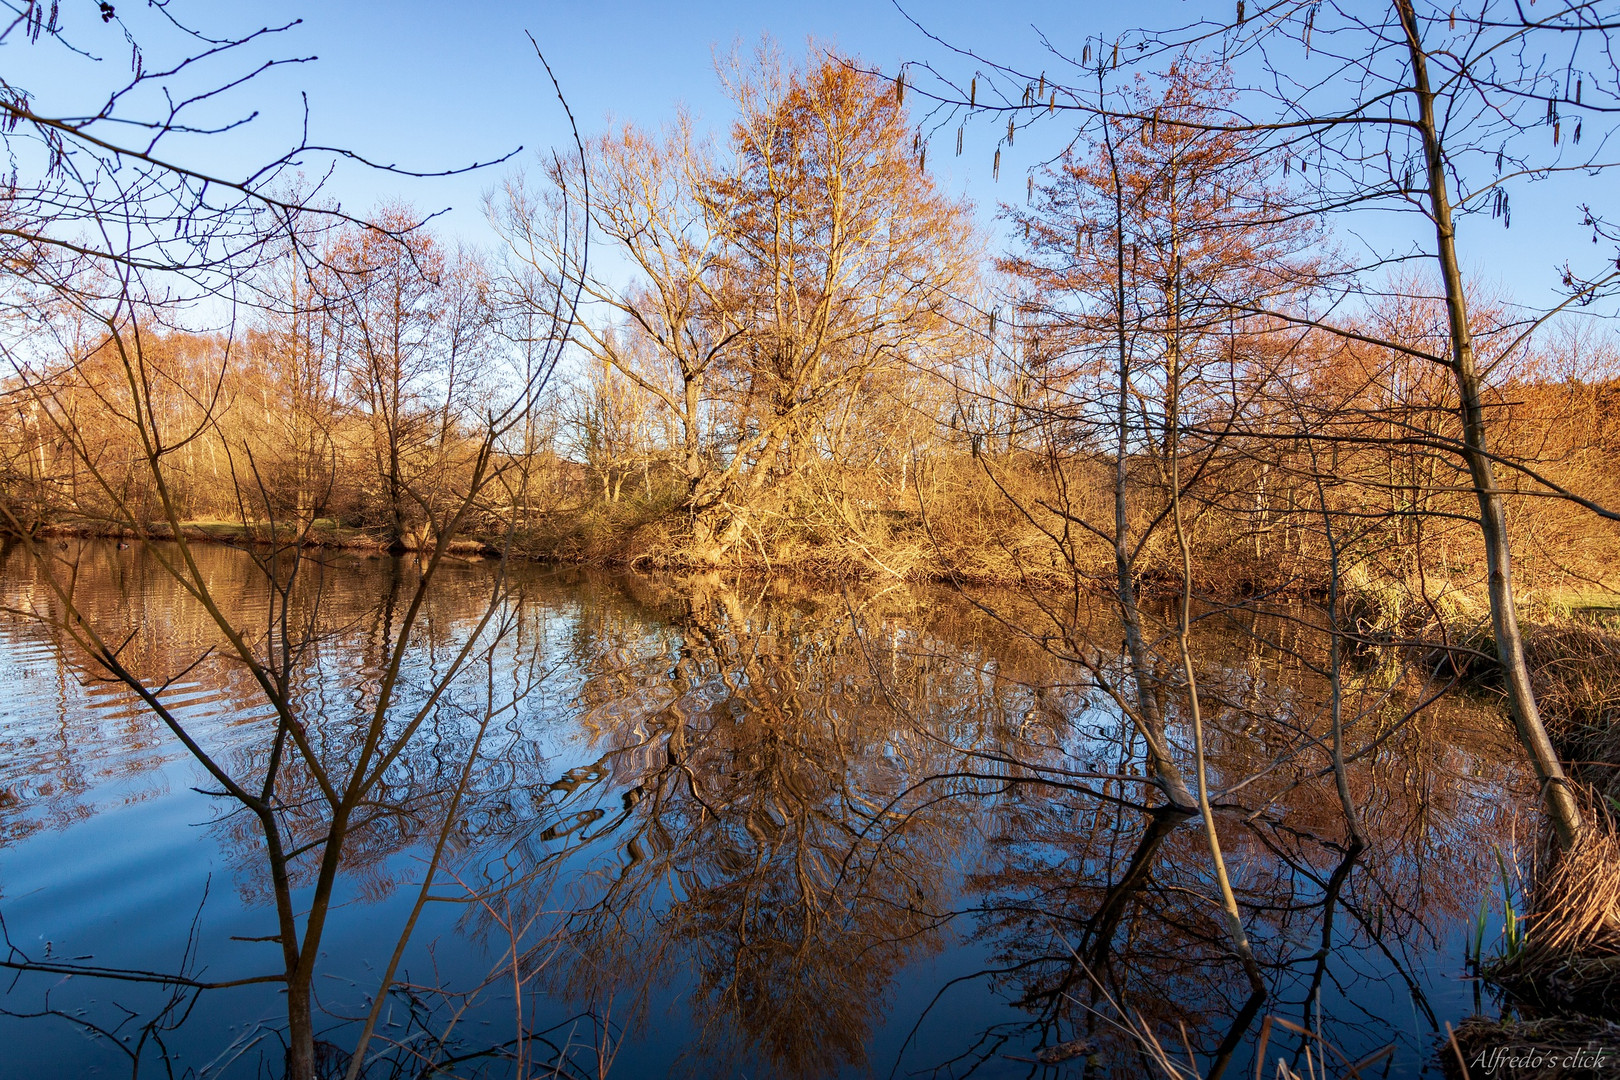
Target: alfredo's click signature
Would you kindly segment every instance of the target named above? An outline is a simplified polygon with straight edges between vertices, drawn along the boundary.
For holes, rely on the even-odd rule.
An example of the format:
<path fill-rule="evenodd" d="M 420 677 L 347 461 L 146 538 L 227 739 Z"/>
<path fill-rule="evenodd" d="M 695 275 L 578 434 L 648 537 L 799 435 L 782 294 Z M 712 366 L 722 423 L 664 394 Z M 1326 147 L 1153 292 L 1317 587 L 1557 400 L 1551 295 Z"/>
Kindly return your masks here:
<path fill-rule="evenodd" d="M 1608 1047 L 1591 1047 L 1576 1049 L 1539 1047 L 1531 1045 L 1502 1045 L 1475 1051 L 1467 1062 L 1467 1067 L 1471 1075 L 1492 1075 L 1503 1069 L 1512 1070 L 1554 1068 L 1566 1070 L 1602 1070 L 1620 1067 L 1620 1052 Z"/>

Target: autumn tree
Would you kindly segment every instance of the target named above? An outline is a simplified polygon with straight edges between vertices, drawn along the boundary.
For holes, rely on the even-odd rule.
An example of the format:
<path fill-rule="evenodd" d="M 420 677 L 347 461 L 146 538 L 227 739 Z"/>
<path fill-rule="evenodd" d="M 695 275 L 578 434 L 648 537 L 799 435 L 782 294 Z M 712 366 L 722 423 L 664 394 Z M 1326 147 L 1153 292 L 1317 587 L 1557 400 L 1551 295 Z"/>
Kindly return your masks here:
<path fill-rule="evenodd" d="M 630 125 L 588 143 L 588 170 L 596 192 L 591 204 L 593 229 L 626 260 L 636 278 L 627 284 L 608 281 L 598 273 L 584 278 L 587 297 L 601 310 L 597 318 L 581 322 L 578 342 L 598 363 L 608 365 L 656 401 L 680 427 L 678 443 L 671 448 L 688 485 L 697 485 L 712 464 L 709 374 L 742 331 L 735 315 L 718 302 L 720 227 L 727 208 L 702 204 L 697 193 L 718 168 L 711 148 L 694 134 L 691 118 L 683 116 L 657 136 Z M 579 163 L 556 157 L 544 164 L 543 188 L 521 174 L 508 180 L 488 208 L 519 263 L 537 273 L 528 278 L 534 288 L 566 260 L 556 223 L 567 193 L 582 183 Z"/>
<path fill-rule="evenodd" d="M 1159 81 L 1140 77 L 1088 132 L 1032 185 L 1030 204 L 1005 208 L 1023 247 L 1000 263 L 1021 285 L 1015 309 L 1026 350 L 1021 368 L 1034 388 L 1021 408 L 1045 458 L 1046 495 L 1013 499 L 1050 536 L 1081 589 L 1097 561 L 1087 549 L 1100 544 L 1112 566 L 1103 581 L 1118 605 L 1135 691 L 1119 700 L 1142 731 L 1153 773 L 1173 806 L 1190 810 L 1194 802 L 1167 741 L 1164 689 L 1173 679 L 1152 645 L 1166 630 L 1145 614 L 1138 595 L 1148 562 L 1167 562 L 1167 545 L 1187 541 L 1179 512 L 1184 500 L 1235 482 L 1232 434 L 1254 418 L 1254 387 L 1275 369 L 1277 342 L 1232 296 L 1295 302 L 1310 286 L 1315 266 L 1305 253 L 1312 237 L 1302 224 L 1276 221 L 1273 211 L 1287 196 L 1272 186 L 1255 139 L 1203 130 L 1229 97 L 1228 73 L 1214 66 L 1177 63 Z M 1105 482 L 1111 490 L 1111 506 L 1086 500 L 1091 486 Z M 1087 652 L 1078 640 L 1068 650 L 1082 658 Z"/>
<path fill-rule="evenodd" d="M 260 301 L 229 382 L 243 396 L 242 409 L 257 414 L 255 437 L 246 442 L 290 521 L 324 517 L 331 511 L 345 449 L 343 427 L 350 401 L 343 378 L 336 274 L 322 259 L 304 257 L 331 243 L 337 224 L 317 214 L 298 214 L 291 220 L 292 238 L 282 243 L 255 280 Z M 224 434 L 229 423 L 222 419 L 215 433 L 230 441 Z"/>
<path fill-rule="evenodd" d="M 879 461 L 871 440 L 884 438 L 880 401 L 893 413 L 908 409 L 917 371 L 943 363 L 958 335 L 954 311 L 973 278 L 967 208 L 940 192 L 923 166 L 903 105 L 890 86 L 829 51 L 814 49 L 802 67 L 790 67 L 768 43 L 751 61 L 733 60 L 723 75 L 739 114 L 722 148 L 711 149 L 695 137 L 687 118 L 657 137 L 628 126 L 591 144 L 596 187 L 592 224 L 625 260 L 631 280 L 586 282 L 599 316 L 576 335 L 584 351 L 654 400 L 680 429 L 670 455 L 687 485 L 688 553 L 697 561 L 720 562 L 747 534 L 759 543 L 759 523 L 797 493 L 820 505 L 849 502 L 844 491 L 817 490 L 815 480 L 833 482 L 831 463 Z M 552 163 L 544 192 L 517 180 L 491 207 L 517 258 L 549 281 L 559 272 L 557 199 L 580 184 L 569 165 Z"/>
<path fill-rule="evenodd" d="M 480 379 L 495 344 L 492 288 L 479 258 L 467 249 L 447 250 L 408 206 L 396 204 L 383 207 L 371 226 L 346 229 L 324 256 L 333 271 L 325 278 L 331 293 L 325 300 L 334 321 L 342 384 L 368 430 L 368 447 L 389 543 L 397 547 L 432 542 L 420 533 L 433 491 L 454 486 L 452 476 L 463 416 L 476 416 Z"/>
<path fill-rule="evenodd" d="M 786 71 L 772 52 L 762 49 L 753 69 L 733 67 L 728 84 L 741 113 L 731 132 L 738 163 L 734 173 L 706 183 L 701 197 L 727 222 L 723 265 L 728 273 L 726 303 L 744 314 L 747 330 L 739 354 L 728 367 L 728 390 L 735 407 L 733 470 L 754 492 L 801 475 L 818 457 L 839 455 L 849 416 L 838 406 L 859 399 L 887 370 L 927 360 L 950 332 L 951 293 L 965 290 L 972 277 L 966 241 L 972 234 L 964 206 L 940 193 L 926 172 L 895 88 L 826 51 L 813 54 L 805 70 Z"/>

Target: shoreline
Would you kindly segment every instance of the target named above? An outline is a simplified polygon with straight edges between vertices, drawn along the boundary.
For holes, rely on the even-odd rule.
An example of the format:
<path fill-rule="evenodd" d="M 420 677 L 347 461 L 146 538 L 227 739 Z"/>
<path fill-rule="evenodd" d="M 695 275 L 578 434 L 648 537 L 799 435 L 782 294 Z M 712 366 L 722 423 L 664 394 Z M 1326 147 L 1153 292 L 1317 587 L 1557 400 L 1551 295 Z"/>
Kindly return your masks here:
<path fill-rule="evenodd" d="M 953 566 L 941 561 L 915 561 L 901 574 L 838 550 L 810 551 L 796 558 L 757 558 L 746 548 L 738 548 L 738 558 L 717 562 L 695 558 L 675 547 L 663 554 L 570 552 L 532 543 L 518 543 L 508 549 L 484 536 L 468 535 L 452 540 L 445 553 L 461 558 L 506 559 L 542 565 L 637 573 L 724 574 L 836 585 L 854 580 L 980 588 L 1021 588 L 1043 593 L 1080 590 L 1105 598 L 1114 590 L 1087 570 L 1007 573 L 986 567 Z M 1613 629 L 1611 620 L 1620 618 L 1620 593 L 1601 587 L 1555 589 L 1519 587 L 1520 614 L 1532 623 Z M 1270 584 L 1240 573 L 1211 579 L 1193 595 L 1201 602 L 1216 605 L 1263 602 L 1326 602 L 1330 584 L 1296 579 Z M 1386 611 L 1380 591 L 1340 582 L 1341 619 L 1357 626 L 1348 636 L 1373 638 L 1401 636 L 1413 629 L 1408 617 L 1419 609 L 1398 613 Z M 408 540 L 392 541 L 360 528 L 322 526 L 306 530 L 295 542 L 299 548 L 395 555 L 431 552 L 431 545 Z M 154 523 L 143 530 L 117 525 L 58 523 L 36 527 L 32 536 L 127 541 L 142 539 L 171 542 L 176 539 L 168 524 Z M 273 547 L 267 526 L 200 520 L 181 523 L 185 539 L 229 546 Z M 1138 573 L 1138 600 L 1147 602 L 1180 596 L 1180 579 L 1151 567 Z M 1442 619 L 1448 631 L 1476 639 L 1480 621 L 1465 607 Z M 24 534 L 0 529 L 0 539 L 21 540 Z"/>

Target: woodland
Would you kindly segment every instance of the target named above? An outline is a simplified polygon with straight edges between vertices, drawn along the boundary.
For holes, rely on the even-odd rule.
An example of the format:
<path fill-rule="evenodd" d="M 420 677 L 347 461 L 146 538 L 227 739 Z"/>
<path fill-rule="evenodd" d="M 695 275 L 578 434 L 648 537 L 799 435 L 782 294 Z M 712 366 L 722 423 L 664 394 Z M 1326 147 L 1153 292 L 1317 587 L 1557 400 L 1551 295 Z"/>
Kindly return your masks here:
<path fill-rule="evenodd" d="M 401 195 L 361 211 L 330 198 L 308 164 L 336 152 L 297 145 L 244 178 L 213 174 L 167 152 L 190 122 L 184 109 L 129 115 L 138 90 L 185 72 L 186 57 L 145 60 L 135 35 L 132 82 L 93 117 L 41 113 L 29 89 L 0 79 L 0 111 L 13 174 L 0 196 L 0 525 L 36 575 L 32 598 L 6 609 L 139 698 L 260 832 L 287 989 L 288 1077 L 324 1076 L 311 1004 L 326 902 L 392 773 L 432 731 L 445 690 L 494 653 L 511 594 L 501 574 L 480 619 L 423 695 L 403 695 L 399 674 L 446 568 L 486 559 L 579 565 L 698 583 L 787 578 L 815 588 L 941 585 L 1111 702 L 1138 750 L 1130 799 L 1150 832 L 1166 821 L 1198 832 L 1217 933 L 1261 1006 L 1266 984 L 1222 850 L 1257 777 L 1309 774 L 1335 809 L 1334 843 L 1353 860 L 1366 846 L 1356 768 L 1434 702 L 1470 701 L 1508 727 L 1546 831 L 1526 863 L 1533 903 L 1480 973 L 1550 1008 L 1573 1044 L 1611 1027 L 1620 971 L 1620 734 L 1620 336 L 1620 224 L 1613 217 L 1620 8 L 1605 0 L 1449 6 L 1262 1 L 1115 38 L 1052 42 L 1044 53 L 877 66 L 822 45 L 741 47 L 715 65 L 734 115 L 713 125 L 673 108 L 662 126 L 577 127 L 575 143 L 491 168 L 484 210 L 499 244 L 471 246 Z M 249 767 L 215 755 L 164 695 L 182 660 L 149 671 L 76 591 L 80 538 L 141 547 L 201 607 L 210 642 L 190 664 L 233 663 L 266 709 L 264 753 Z M 301 581 L 342 551 L 393 552 L 417 567 L 349 740 L 329 746 L 296 683 L 318 621 Z M 1328 687 L 1315 717 L 1244 777 L 1207 768 L 1205 723 L 1229 705 L 1222 660 L 1200 649 L 1200 625 L 1280 612 L 1298 635 L 1286 649 Z M 1482 260 L 1512 250 L 1514 201 L 1564 200 L 1583 237 L 1553 268 L 1551 302 L 1511 295 Z M 210 544 L 249 553 L 269 615 L 245 629 L 205 568 Z M 67 48 L 78 7 L 6 0 L 6 48 Z M 963 154 L 990 159 L 1005 197 L 987 218 L 934 171 Z M 478 750 L 428 814 L 433 879 Z M 1058 132 L 1057 153 L 1023 175 L 1000 175 L 1003 149 Z M 1453 1036 L 1439 1059 L 1448 1071 L 1498 1034 L 1488 1024 Z M 1189 1074 L 1147 1034 L 1140 1051 L 1160 1076 Z M 245 47 L 251 35 L 187 39 L 194 54 Z M 380 168 L 378 186 L 408 192 L 410 175 Z M 375 1007 L 345 1073 L 359 1077 Z M 289 864 L 312 861 L 309 895 Z"/>

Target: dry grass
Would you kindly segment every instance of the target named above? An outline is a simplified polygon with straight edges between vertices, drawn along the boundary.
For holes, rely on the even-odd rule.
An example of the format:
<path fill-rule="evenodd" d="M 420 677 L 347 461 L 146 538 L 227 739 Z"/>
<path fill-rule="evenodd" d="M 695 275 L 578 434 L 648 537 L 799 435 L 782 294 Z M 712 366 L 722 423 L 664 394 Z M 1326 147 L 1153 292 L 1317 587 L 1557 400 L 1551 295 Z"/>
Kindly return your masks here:
<path fill-rule="evenodd" d="M 1548 958 L 1620 954 L 1620 846 L 1606 821 L 1601 821 L 1587 831 L 1573 850 L 1559 855 L 1539 878 L 1536 889 L 1537 909 L 1527 922 L 1526 954 L 1545 954 Z"/>
<path fill-rule="evenodd" d="M 1535 981 L 1540 999 L 1613 1016 L 1620 1003 L 1620 840 L 1613 812 L 1620 807 L 1620 634 L 1594 623 L 1570 620 L 1537 628 L 1528 641 L 1537 692 L 1550 733 L 1582 791 L 1590 828 L 1576 849 L 1544 859 L 1535 887 L 1535 910 L 1528 922 L 1520 978 Z"/>
<path fill-rule="evenodd" d="M 1588 800 L 1589 827 L 1574 850 L 1549 853 L 1543 858 L 1533 886 L 1534 910 L 1526 919 L 1523 947 L 1486 971 L 1488 977 L 1539 1008 L 1576 1011 L 1597 1016 L 1613 1016 L 1620 1005 L 1620 844 L 1611 818 Z"/>
<path fill-rule="evenodd" d="M 1563 1017 L 1532 1020 L 1494 1020 L 1478 1016 L 1469 1018 L 1454 1030 L 1452 1041 L 1440 1045 L 1437 1057 L 1444 1075 L 1451 1080 L 1557 1080 L 1576 1077 L 1589 1080 L 1617 1067 L 1616 1048 L 1620 1048 L 1620 1024 L 1586 1017 Z M 1593 1069 L 1591 1053 L 1581 1056 L 1583 1051 L 1605 1050 L 1606 1067 Z"/>
<path fill-rule="evenodd" d="M 1577 1052 L 1594 1047 L 1610 1050 L 1608 1069 L 1620 1069 L 1620 1025 L 1614 1021 L 1620 1008 L 1620 840 L 1613 812 L 1620 804 L 1620 635 L 1600 623 L 1564 617 L 1537 626 L 1528 634 L 1527 647 L 1538 699 L 1547 727 L 1579 790 L 1589 828 L 1575 848 L 1565 853 L 1549 848 L 1540 858 L 1531 891 L 1535 907 L 1524 923 L 1523 946 L 1485 971 L 1488 978 L 1509 990 L 1526 1007 L 1546 1015 L 1527 1020 L 1471 1018 L 1455 1031 L 1455 1045 L 1442 1045 L 1438 1056 L 1447 1076 L 1519 1080 L 1542 1080 L 1599 1074 Z"/>
<path fill-rule="evenodd" d="M 1590 622 L 1570 620 L 1539 627 L 1530 635 L 1527 644 L 1539 702 L 1552 738 L 1577 779 L 1591 790 L 1602 809 L 1611 811 L 1620 806 L 1620 633 Z"/>

